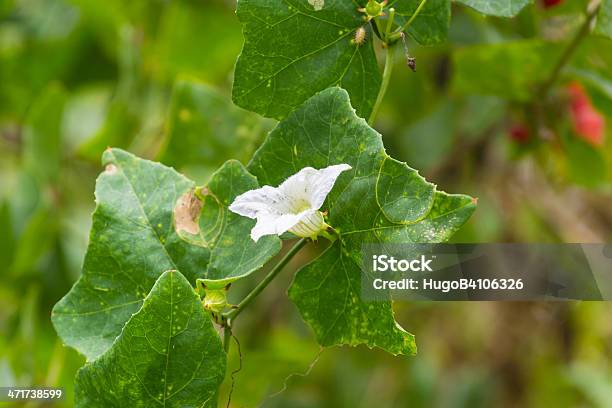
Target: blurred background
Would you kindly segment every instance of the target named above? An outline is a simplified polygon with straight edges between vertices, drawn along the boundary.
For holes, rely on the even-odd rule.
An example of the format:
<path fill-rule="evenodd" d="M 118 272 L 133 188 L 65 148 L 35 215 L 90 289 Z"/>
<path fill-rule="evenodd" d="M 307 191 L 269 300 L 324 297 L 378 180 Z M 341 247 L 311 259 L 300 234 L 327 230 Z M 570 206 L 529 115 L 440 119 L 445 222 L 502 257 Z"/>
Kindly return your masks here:
<path fill-rule="evenodd" d="M 242 43 L 241 28 L 234 14 L 235 2 L 223 0 L 0 0 L 0 386 L 59 386 L 67 388 L 68 399 L 54 405 L 14 405 L 72 407 L 74 375 L 85 359 L 61 345 L 50 323 L 50 309 L 78 277 L 88 237 L 99 158 L 105 146 L 116 146 L 178 168 L 200 183 L 228 157 L 246 161 L 274 123 L 234 107 L 230 101 L 231 73 Z M 409 41 L 408 52 L 417 59 L 417 73 L 410 72 L 401 51 L 376 127 L 383 135 L 389 153 L 414 167 L 443 190 L 479 196 L 478 211 L 455 238 L 456 242 L 611 242 L 612 231 L 612 40 L 589 35 L 580 39 L 552 84 L 549 75 L 584 22 L 585 0 L 536 1 L 513 20 L 486 17 L 454 4 L 449 42 L 439 47 L 421 48 Z M 395 357 L 376 350 L 341 348 L 321 350 L 285 294 L 293 272 L 287 269 L 236 323 L 235 333 L 241 344 L 242 370 L 236 373 L 231 407 L 307 407 L 612 407 L 612 304 L 595 302 L 505 303 L 405 303 L 396 305 L 399 322 L 416 336 L 420 354 L 415 357 Z M 255 280 L 238 284 L 231 294 L 240 299 Z M 294 270 L 320 249 L 313 247 L 288 268 Z M 240 363 L 235 346 L 230 357 L 230 369 L 237 369 Z M 220 399 L 224 406 L 231 383 L 229 373 Z"/>

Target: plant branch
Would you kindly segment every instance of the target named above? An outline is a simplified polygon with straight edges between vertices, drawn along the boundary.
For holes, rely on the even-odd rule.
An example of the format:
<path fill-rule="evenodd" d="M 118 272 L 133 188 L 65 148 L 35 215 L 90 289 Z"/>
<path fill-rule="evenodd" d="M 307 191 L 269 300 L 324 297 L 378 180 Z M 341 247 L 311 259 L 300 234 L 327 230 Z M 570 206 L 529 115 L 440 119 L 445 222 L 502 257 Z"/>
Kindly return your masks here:
<path fill-rule="evenodd" d="M 393 46 L 387 46 L 386 51 L 385 65 L 383 75 L 381 86 L 374 106 L 371 114 L 368 120 L 368 124 L 373 127 L 377 115 L 389 85 L 394 63 L 394 52 L 395 50 Z"/>
<path fill-rule="evenodd" d="M 552 71 L 550 76 L 541 88 L 540 99 L 546 96 L 558 79 L 564 67 L 568 63 L 582 41 L 589 33 L 591 25 L 601 6 L 601 3 L 600 3 L 592 7 L 592 10 L 587 12 L 587 17 L 586 19 L 569 44 L 565 49 Z"/>
<path fill-rule="evenodd" d="M 307 239 L 300 239 L 274 267 L 254 289 L 233 309 L 222 315 L 228 320 L 228 326 L 230 321 L 236 318 L 244 309 L 250 303 L 259 295 L 287 264 L 303 246 L 307 243 Z"/>

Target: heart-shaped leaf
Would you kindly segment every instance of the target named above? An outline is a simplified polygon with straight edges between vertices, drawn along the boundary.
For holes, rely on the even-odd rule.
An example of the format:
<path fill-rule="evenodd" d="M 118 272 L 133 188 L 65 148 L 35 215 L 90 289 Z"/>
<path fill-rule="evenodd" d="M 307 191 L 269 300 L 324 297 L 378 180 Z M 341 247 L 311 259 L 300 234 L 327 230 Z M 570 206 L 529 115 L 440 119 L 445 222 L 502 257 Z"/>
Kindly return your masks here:
<path fill-rule="evenodd" d="M 137 311 L 156 280 L 165 270 L 178 270 L 192 282 L 203 275 L 209 256 L 209 249 L 188 244 L 176 234 L 173 225 L 173 207 L 180 196 L 194 187 L 194 183 L 170 168 L 138 158 L 119 149 L 108 149 L 103 156 L 103 164 L 106 169 L 99 177 L 96 184 L 96 198 L 97 206 L 93 216 L 90 239 L 81 277 L 66 296 L 55 305 L 52 314 L 52 320 L 58 333 L 65 343 L 85 355 L 88 360 L 93 360 L 109 348 L 131 315 Z"/>
<path fill-rule="evenodd" d="M 390 302 L 367 303 L 361 299 L 361 245 L 371 243 L 441 242 L 447 240 L 469 217 L 476 207 L 471 197 L 439 192 L 408 166 L 391 158 L 385 152 L 380 135 L 354 114 L 347 92 L 339 88 L 330 88 L 311 98 L 285 120 L 270 134 L 249 165 L 249 170 L 256 175 L 262 184 L 276 185 L 305 166 L 320 168 L 347 162 L 353 169 L 341 174 L 322 208 L 329 212 L 328 223 L 340 233 L 340 238 L 325 253 L 298 272 L 289 293 L 304 318 L 313 328 L 321 345 L 346 344 L 350 345 L 365 344 L 371 347 L 379 347 L 395 354 L 411 354 L 415 352 L 414 338 L 395 322 Z"/>
<path fill-rule="evenodd" d="M 236 66 L 233 90 L 233 99 L 237 105 L 267 117 L 281 119 L 315 93 L 334 85 L 340 85 L 347 89 L 360 115 L 366 117 L 370 114 L 379 89 L 381 77 L 372 45 L 373 34 L 366 24 L 356 2 L 344 0 L 325 0 L 321 9 L 316 8 L 306 0 L 239 0 L 237 10 L 238 17 L 242 23 L 245 42 Z M 352 40 L 357 29 L 364 26 L 368 29 L 364 44 L 355 44 Z"/>
<path fill-rule="evenodd" d="M 209 313 L 204 310 L 199 298 L 185 277 L 175 271 L 168 271 L 161 275 L 146 298 L 140 311 L 132 316 L 111 348 L 97 360 L 84 366 L 77 374 L 76 387 L 76 406 L 85 408 L 128 407 L 216 407 L 217 390 L 225 375 L 226 357 L 218 334 L 212 324 Z"/>
<path fill-rule="evenodd" d="M 65 343 L 93 360 L 109 348 L 131 315 L 139 309 L 144 298 L 160 275 L 167 270 L 179 270 L 194 286 L 198 278 L 219 281 L 223 284 L 246 275 L 263 264 L 281 248 L 277 238 L 271 237 L 256 244 L 247 237 L 254 220 L 239 220 L 225 208 L 237 193 L 257 186 L 255 179 L 236 161 L 229 161 L 211 178 L 203 207 L 194 195 L 195 183 L 163 165 L 140 159 L 119 149 L 108 149 L 102 160 L 107 169 L 99 177 L 96 186 L 97 207 L 94 214 L 89 244 L 81 277 L 67 295 L 53 308 L 52 319 L 58 333 Z M 184 239 L 187 231 L 215 237 L 204 245 Z M 194 222 L 201 208 L 204 213 L 199 224 Z M 230 246 L 234 252 L 233 258 L 228 253 Z"/>
<path fill-rule="evenodd" d="M 340 86 L 347 90 L 359 116 L 369 117 L 381 83 L 381 77 L 373 47 L 374 34 L 371 24 L 365 21 L 365 14 L 358 10 L 366 4 L 367 0 L 321 0 L 316 2 L 305 0 L 238 0 L 237 14 L 242 23 L 245 40 L 244 47 L 236 65 L 232 99 L 237 105 L 265 116 L 281 119 L 314 94 L 334 85 Z M 406 32 L 418 42 L 427 45 L 436 44 L 446 39 L 450 20 L 450 0 L 429 0 L 413 20 Z M 387 6 L 397 8 L 397 22 L 403 23 L 409 20 L 418 8 L 420 0 L 394 0 Z M 354 41 L 358 29 L 365 29 L 365 38 L 361 41 Z M 382 19 L 382 25 L 386 25 L 386 20 Z"/>

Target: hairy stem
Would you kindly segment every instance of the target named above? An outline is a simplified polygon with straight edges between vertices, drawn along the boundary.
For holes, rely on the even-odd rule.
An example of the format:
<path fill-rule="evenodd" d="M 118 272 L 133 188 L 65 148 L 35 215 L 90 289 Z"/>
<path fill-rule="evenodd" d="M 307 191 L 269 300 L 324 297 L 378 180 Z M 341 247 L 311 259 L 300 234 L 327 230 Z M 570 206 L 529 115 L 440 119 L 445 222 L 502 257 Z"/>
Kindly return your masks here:
<path fill-rule="evenodd" d="M 377 116 L 379 110 L 389 85 L 394 63 L 394 54 L 395 48 L 392 46 L 387 46 L 386 51 L 385 65 L 383 75 L 381 86 L 374 106 L 371 114 L 368 120 L 368 125 L 373 126 Z"/>
<path fill-rule="evenodd" d="M 589 33 L 591 25 L 599 10 L 602 3 L 598 3 L 592 7 L 591 11 L 588 11 L 586 19 L 569 44 L 565 49 L 556 64 L 547 80 L 543 85 L 539 97 L 540 100 L 547 95 L 560 76 L 563 69 L 568 63 L 582 41 Z"/>
<path fill-rule="evenodd" d="M 254 289 L 233 309 L 223 315 L 227 318 L 228 322 L 236 318 L 244 309 L 247 306 L 259 295 L 287 264 L 303 246 L 307 243 L 307 239 L 300 239 L 274 267 Z"/>

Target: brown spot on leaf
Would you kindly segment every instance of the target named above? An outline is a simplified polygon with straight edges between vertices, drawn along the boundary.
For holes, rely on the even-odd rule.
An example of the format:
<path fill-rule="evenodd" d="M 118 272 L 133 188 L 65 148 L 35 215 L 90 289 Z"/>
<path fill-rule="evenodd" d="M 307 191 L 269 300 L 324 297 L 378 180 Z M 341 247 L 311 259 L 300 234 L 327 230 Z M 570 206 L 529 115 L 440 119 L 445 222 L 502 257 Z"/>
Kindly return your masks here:
<path fill-rule="evenodd" d="M 105 166 L 105 172 L 109 174 L 114 174 L 118 171 L 117 166 L 111 163 L 110 163 Z"/>
<path fill-rule="evenodd" d="M 197 234 L 199 231 L 199 226 L 198 222 L 200 213 L 202 207 L 202 203 L 196 196 L 194 190 L 190 190 L 179 198 L 174 210 L 175 226 L 177 233 L 184 231 L 191 234 Z"/>

